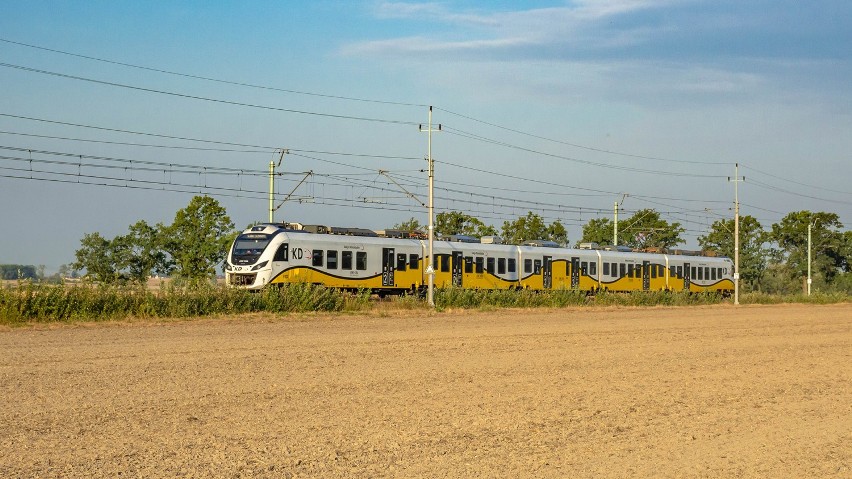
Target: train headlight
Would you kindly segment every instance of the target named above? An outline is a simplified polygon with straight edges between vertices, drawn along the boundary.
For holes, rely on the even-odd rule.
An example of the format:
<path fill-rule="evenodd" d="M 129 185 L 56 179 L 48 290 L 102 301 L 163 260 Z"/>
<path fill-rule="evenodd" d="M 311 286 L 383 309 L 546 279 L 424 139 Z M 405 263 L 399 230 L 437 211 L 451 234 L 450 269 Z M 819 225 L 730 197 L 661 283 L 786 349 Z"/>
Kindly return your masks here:
<path fill-rule="evenodd" d="M 266 261 L 264 261 L 252 267 L 251 271 L 255 271 L 259 270 L 264 267 L 268 264 L 268 260 Z"/>
<path fill-rule="evenodd" d="M 232 269 L 232 267 L 230 263 L 226 262 L 224 266 L 224 270 L 227 271 L 231 271 Z"/>

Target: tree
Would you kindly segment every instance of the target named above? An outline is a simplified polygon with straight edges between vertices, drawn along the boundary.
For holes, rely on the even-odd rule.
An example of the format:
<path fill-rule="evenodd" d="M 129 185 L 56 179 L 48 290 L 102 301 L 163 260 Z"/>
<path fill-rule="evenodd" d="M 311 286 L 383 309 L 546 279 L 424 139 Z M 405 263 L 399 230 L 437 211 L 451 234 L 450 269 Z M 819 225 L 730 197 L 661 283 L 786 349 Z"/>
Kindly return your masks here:
<path fill-rule="evenodd" d="M 848 260 L 843 256 L 845 249 L 844 241 L 847 236 L 833 229 L 843 227 L 836 213 L 812 212 L 804 210 L 787 214 L 780 222 L 772 225 L 770 237 L 780 248 L 780 260 L 785 261 L 790 278 L 803 278 L 807 276 L 808 238 L 808 225 L 811 225 L 811 238 L 812 276 L 830 283 L 840 269 L 846 267 Z"/>
<path fill-rule="evenodd" d="M 396 225 L 392 228 L 399 230 L 404 231 L 411 233 L 416 232 L 421 232 L 423 229 L 418 220 L 413 217 L 408 220 L 402 223 Z"/>
<path fill-rule="evenodd" d="M 592 218 L 587 224 L 583 226 L 582 237 L 578 243 L 597 243 L 600 245 L 611 245 L 613 238 L 613 221 L 608 218 Z"/>
<path fill-rule="evenodd" d="M 80 270 L 85 269 L 87 273 L 93 280 L 103 283 L 113 283 L 119 281 L 121 278 L 119 262 L 116 252 L 111 241 L 102 237 L 98 232 L 85 234 L 81 242 L 81 248 L 75 252 L 76 261 L 70 266 L 76 270 Z"/>
<path fill-rule="evenodd" d="M 526 216 L 520 217 L 513 222 L 505 221 L 502 228 L 502 236 L 506 244 L 522 244 L 527 241 L 534 240 L 547 240 L 556 242 L 562 245 L 568 244 L 567 232 L 564 227 L 558 220 L 548 226 L 540 216 L 529 211 Z"/>
<path fill-rule="evenodd" d="M 36 279 L 37 275 L 36 267 L 32 265 L 2 264 L 0 267 L 0 279 L 9 280 Z"/>
<path fill-rule="evenodd" d="M 153 274 L 168 275 L 173 268 L 173 263 L 162 249 L 163 243 L 163 225 L 159 224 L 155 227 L 148 225 L 143 219 L 129 227 L 129 234 L 113 239 L 113 245 L 119 258 L 121 269 L 126 271 L 127 275 L 132 281 L 145 282 Z"/>
<path fill-rule="evenodd" d="M 465 235 L 477 237 L 496 235 L 496 229 L 492 226 L 486 225 L 480 220 L 472 216 L 456 211 L 450 211 L 437 214 L 435 228 L 436 233 L 447 236 L 450 235 Z"/>
<path fill-rule="evenodd" d="M 759 289 L 759 284 L 765 273 L 768 265 L 768 249 L 764 246 L 767 241 L 767 235 L 758 220 L 751 216 L 747 215 L 740 217 L 739 225 L 739 246 L 740 252 L 739 259 L 740 277 L 752 290 Z M 707 235 L 698 237 L 698 243 L 704 249 L 714 250 L 730 258 L 734 259 L 734 232 L 735 228 L 734 219 L 724 219 L 714 222 L 711 226 L 711 230 Z"/>
<path fill-rule="evenodd" d="M 659 213 L 652 209 L 644 209 L 638 211 L 628 219 L 619 222 L 619 242 L 631 247 L 640 249 L 652 247 L 661 248 L 670 248 L 684 242 L 680 235 L 686 230 L 679 223 L 675 222 L 671 224 L 661 218 Z"/>
<path fill-rule="evenodd" d="M 178 211 L 172 224 L 163 229 L 163 248 L 176 267 L 175 274 L 183 279 L 198 279 L 209 278 L 215 275 L 216 267 L 226 257 L 228 248 L 238 232 L 233 231 L 234 226 L 225 210 L 215 199 L 205 196 L 197 196 L 192 199 L 187 207 Z"/>

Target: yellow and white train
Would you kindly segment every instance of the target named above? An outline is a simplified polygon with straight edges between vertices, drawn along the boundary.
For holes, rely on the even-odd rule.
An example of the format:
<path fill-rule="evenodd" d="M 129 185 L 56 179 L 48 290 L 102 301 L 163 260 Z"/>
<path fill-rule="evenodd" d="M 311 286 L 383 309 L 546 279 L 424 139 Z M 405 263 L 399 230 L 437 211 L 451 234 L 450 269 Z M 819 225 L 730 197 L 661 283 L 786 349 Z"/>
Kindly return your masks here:
<path fill-rule="evenodd" d="M 733 262 L 728 258 L 679 251 L 658 253 L 600 249 L 590 245 L 587 249 L 563 248 L 548 242 L 532 242 L 523 246 L 507 245 L 465 237 L 434 240 L 434 283 L 436 287 L 452 287 L 483 289 L 575 289 L 585 291 L 645 291 L 660 290 L 733 293 Z M 292 224 L 261 224 L 245 230 L 234 242 L 225 262 L 226 283 L 230 286 L 249 289 L 259 289 L 270 285 L 301 282 L 346 289 L 369 289 L 380 295 L 422 291 L 427 285 L 428 241 L 393 230 L 374 232 L 369 230 Z"/>

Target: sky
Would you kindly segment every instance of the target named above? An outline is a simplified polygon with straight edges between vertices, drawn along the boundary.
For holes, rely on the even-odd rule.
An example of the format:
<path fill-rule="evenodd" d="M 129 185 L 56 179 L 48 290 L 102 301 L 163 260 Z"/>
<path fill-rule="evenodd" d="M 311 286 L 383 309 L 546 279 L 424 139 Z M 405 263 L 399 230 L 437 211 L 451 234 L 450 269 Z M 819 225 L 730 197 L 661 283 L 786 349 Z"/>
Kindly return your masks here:
<path fill-rule="evenodd" d="M 389 1 L 200 1 L 166 2 L 0 0 L 0 263 L 44 265 L 49 273 L 73 261 L 83 235 L 96 232 L 111 239 L 138 221 L 169 224 L 194 195 L 211 195 L 224 206 L 237 228 L 269 219 L 269 165 L 275 165 L 274 221 L 384 229 L 412 218 L 428 223 L 427 157 L 430 151 L 435 164 L 434 211 L 462 211 L 497 227 L 531 212 L 566 226 L 572 245 L 580 239 L 583 225 L 595 218 L 612 218 L 615 201 L 621 205 L 620 220 L 648 207 L 686 228 L 683 247 L 694 247 L 715 220 L 732 218 L 735 194 L 742 214 L 754 216 L 767 230 L 790 212 L 805 210 L 837 213 L 846 231 L 852 224 L 852 6 L 847 0 L 638 0 L 393 2 Z"/>

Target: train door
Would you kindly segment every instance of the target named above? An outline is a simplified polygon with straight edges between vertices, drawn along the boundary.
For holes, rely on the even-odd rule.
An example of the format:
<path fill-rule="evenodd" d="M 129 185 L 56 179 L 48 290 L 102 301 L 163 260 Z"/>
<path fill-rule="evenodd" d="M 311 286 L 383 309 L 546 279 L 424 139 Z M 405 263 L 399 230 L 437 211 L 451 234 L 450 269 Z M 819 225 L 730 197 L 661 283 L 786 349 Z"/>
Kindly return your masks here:
<path fill-rule="evenodd" d="M 394 286 L 395 256 L 395 248 L 383 248 L 382 259 L 382 286 Z"/>
<path fill-rule="evenodd" d="M 685 263 L 683 267 L 683 289 L 688 292 L 690 289 L 691 278 L 690 273 L 690 263 Z"/>
<path fill-rule="evenodd" d="M 650 288 L 650 261 L 643 261 L 642 268 L 642 286 L 644 291 L 648 291 Z"/>
<path fill-rule="evenodd" d="M 542 271 L 543 277 L 543 289 L 552 289 L 552 256 L 543 256 L 543 267 Z"/>
<path fill-rule="evenodd" d="M 463 287 L 463 273 L 464 263 L 463 252 L 459 251 L 452 251 L 452 258 L 451 270 L 452 278 L 452 285 L 455 287 Z"/>
<path fill-rule="evenodd" d="M 579 257 L 571 257 L 571 288 L 579 288 L 580 274 L 580 264 Z"/>

